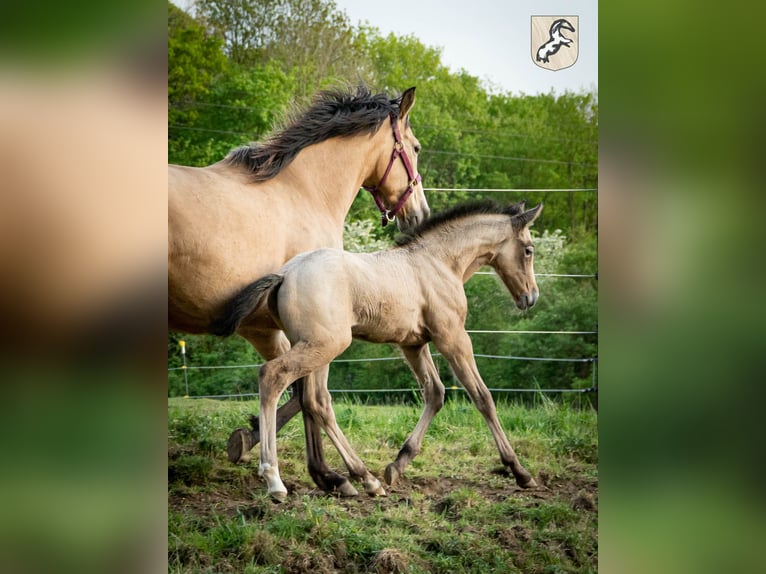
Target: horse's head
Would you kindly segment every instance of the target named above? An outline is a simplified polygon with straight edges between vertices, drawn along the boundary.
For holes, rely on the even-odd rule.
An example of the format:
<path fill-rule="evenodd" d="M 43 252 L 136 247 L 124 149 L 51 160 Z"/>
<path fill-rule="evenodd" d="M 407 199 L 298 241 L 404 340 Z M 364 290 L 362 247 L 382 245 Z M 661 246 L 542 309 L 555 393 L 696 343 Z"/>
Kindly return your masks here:
<path fill-rule="evenodd" d="M 363 182 L 363 187 L 371 192 L 382 214 L 382 222 L 384 226 L 390 221 L 396 220 L 399 231 L 406 231 L 428 218 L 430 211 L 417 167 L 420 144 L 412 131 L 409 120 L 409 113 L 415 101 L 415 87 L 405 91 L 400 98 L 391 102 L 398 103 L 399 113 L 390 115 L 390 123 L 385 122 L 374 138 L 379 142 L 380 152 L 371 176 Z"/>
<path fill-rule="evenodd" d="M 531 209 L 524 211 L 524 201 L 513 207 L 518 207 L 518 213 L 512 216 L 508 237 L 500 246 L 498 251 L 490 263 L 510 292 L 518 308 L 524 310 L 533 306 L 539 297 L 539 293 L 533 268 L 534 248 L 529 227 L 541 212 L 543 207 L 542 203 Z"/>

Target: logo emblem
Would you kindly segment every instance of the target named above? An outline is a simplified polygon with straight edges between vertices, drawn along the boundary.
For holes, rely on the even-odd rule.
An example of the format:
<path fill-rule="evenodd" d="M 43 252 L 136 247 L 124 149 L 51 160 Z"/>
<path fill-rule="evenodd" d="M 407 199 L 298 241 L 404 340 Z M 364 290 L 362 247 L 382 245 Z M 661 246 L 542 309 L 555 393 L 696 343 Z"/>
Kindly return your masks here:
<path fill-rule="evenodd" d="M 579 45 L 579 16 L 531 16 L 531 53 L 533 62 L 539 67 L 550 70 L 555 71 L 570 67 L 575 63 L 578 57 Z"/>

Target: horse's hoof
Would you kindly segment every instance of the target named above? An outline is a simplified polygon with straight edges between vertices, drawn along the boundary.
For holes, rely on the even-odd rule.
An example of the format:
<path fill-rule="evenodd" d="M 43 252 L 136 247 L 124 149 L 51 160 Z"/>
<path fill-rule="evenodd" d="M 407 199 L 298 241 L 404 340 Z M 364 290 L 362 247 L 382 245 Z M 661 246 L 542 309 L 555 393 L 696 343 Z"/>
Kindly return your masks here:
<path fill-rule="evenodd" d="M 531 477 L 525 482 L 517 479 L 517 483 L 521 488 L 528 489 L 538 488 L 538 485 L 534 479 L 534 478 Z"/>
<path fill-rule="evenodd" d="M 337 492 L 343 497 L 355 497 L 359 494 L 356 488 L 347 480 L 340 484 L 337 488 Z"/>
<path fill-rule="evenodd" d="M 229 461 L 233 463 L 243 463 L 248 462 L 251 458 L 249 452 L 254 445 L 253 441 L 252 432 L 248 429 L 242 428 L 238 428 L 229 437 L 227 445 L 227 453 Z"/>
<path fill-rule="evenodd" d="M 393 486 L 398 480 L 400 474 L 394 463 L 390 463 L 386 468 L 384 472 L 384 480 L 389 486 Z"/>

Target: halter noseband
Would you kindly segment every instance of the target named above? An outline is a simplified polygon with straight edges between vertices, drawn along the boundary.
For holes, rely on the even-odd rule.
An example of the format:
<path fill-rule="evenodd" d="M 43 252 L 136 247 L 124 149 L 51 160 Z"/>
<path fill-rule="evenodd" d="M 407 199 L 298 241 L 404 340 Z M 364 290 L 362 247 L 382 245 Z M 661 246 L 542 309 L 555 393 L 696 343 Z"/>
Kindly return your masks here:
<path fill-rule="evenodd" d="M 373 186 L 361 186 L 371 193 L 376 204 L 382 215 L 381 224 L 384 228 L 388 223 L 395 220 L 397 214 L 414 190 L 414 186 L 422 181 L 420 174 L 415 173 L 403 144 L 394 112 L 389 114 L 391 122 L 393 134 L 395 142 L 389 163 L 385 171 L 383 176 L 377 185 Z M 386 180 L 397 158 L 401 158 L 407 173 L 409 184 L 393 208 L 389 210 L 386 208 L 380 196 L 379 190 Z"/>

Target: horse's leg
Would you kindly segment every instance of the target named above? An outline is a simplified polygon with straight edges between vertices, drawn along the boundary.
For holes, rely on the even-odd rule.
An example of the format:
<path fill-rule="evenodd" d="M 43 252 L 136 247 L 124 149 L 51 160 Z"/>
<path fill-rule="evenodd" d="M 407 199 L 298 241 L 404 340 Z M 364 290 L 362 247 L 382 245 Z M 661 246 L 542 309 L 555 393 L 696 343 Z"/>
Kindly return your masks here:
<path fill-rule="evenodd" d="M 298 342 L 286 353 L 269 361 L 261 367 L 259 375 L 260 414 L 259 421 L 261 444 L 261 452 L 259 473 L 267 483 L 269 494 L 277 500 L 283 500 L 288 492 L 279 476 L 276 443 L 276 406 L 278 399 L 291 383 L 300 378 L 305 377 L 318 368 L 328 363 L 337 354 L 332 354 L 333 350 L 302 342 Z"/>
<path fill-rule="evenodd" d="M 409 463 L 420 451 L 424 436 L 433 418 L 444 404 L 445 390 L 431 356 L 428 344 L 416 347 L 402 347 L 402 351 L 422 389 L 424 401 L 424 409 L 416 426 L 405 442 L 398 454 L 396 460 L 386 467 L 384 475 L 386 483 L 393 485 Z"/>
<path fill-rule="evenodd" d="M 332 405 L 332 399 L 327 387 L 327 381 L 329 370 L 329 363 L 315 373 L 315 378 L 307 377 L 305 383 L 302 406 L 304 415 L 304 420 L 311 419 L 317 422 L 325 431 L 337 449 L 352 477 L 361 481 L 366 492 L 372 496 L 385 496 L 385 491 L 382 487 L 380 481 L 371 474 L 356 453 L 338 426 Z M 341 491 L 345 496 L 349 494 Z"/>
<path fill-rule="evenodd" d="M 232 432 L 227 443 L 227 452 L 229 460 L 234 463 L 247 463 L 251 458 L 250 450 L 260 442 L 259 420 L 257 416 L 251 414 L 250 421 L 251 429 L 239 428 Z M 275 330 L 265 331 L 247 331 L 243 330 L 240 334 L 251 343 L 266 361 L 273 359 L 289 350 L 290 346 L 289 342 L 282 331 Z M 278 408 L 276 422 L 277 432 L 300 411 L 300 403 L 298 397 L 297 386 L 300 381 L 296 381 L 290 399 L 284 404 Z"/>
<path fill-rule="evenodd" d="M 448 338 L 440 338 L 434 337 L 434 344 L 448 361 L 453 371 L 486 421 L 497 445 L 503 464 L 510 469 L 516 480 L 517 484 L 523 488 L 533 488 L 538 486 L 532 476 L 520 463 L 498 420 L 495 405 L 491 395 L 480 375 L 474 359 L 472 344 L 469 336 L 465 331 L 456 329 L 451 331 Z"/>

